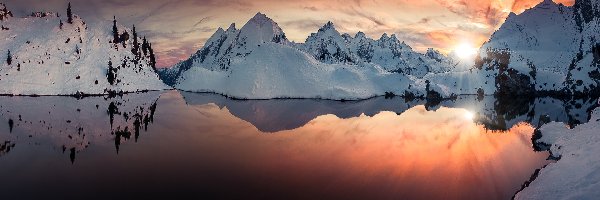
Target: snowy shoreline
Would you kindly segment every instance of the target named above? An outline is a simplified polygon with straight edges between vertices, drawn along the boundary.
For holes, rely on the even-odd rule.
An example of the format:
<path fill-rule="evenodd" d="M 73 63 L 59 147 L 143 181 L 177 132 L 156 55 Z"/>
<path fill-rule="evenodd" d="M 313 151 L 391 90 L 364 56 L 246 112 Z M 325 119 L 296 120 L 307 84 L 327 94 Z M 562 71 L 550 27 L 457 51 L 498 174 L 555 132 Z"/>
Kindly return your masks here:
<path fill-rule="evenodd" d="M 169 89 L 163 89 L 149 90 L 127 91 L 123 91 L 117 92 L 115 91 L 106 93 L 90 94 L 85 93 L 67 94 L 41 94 L 43 95 L 35 94 L 0 94 L 0 96 L 7 97 L 60 97 L 91 97 L 108 96 L 130 94 L 139 94 L 151 92 L 165 91 L 178 90 L 176 89 L 173 88 Z"/>
<path fill-rule="evenodd" d="M 526 187 L 515 195 L 515 199 L 593 199 L 600 196 L 600 190 L 596 189 L 600 187 L 600 155 L 596 153 L 600 151 L 600 134 L 597 133 L 600 128 L 600 108 L 596 108 L 592 113 L 589 122 L 582 124 L 570 129 L 566 124 L 557 122 L 551 122 L 541 127 L 542 137 L 534 142 L 550 145 L 549 151 L 552 157 L 559 158 L 557 162 L 549 164 L 540 170 L 538 176 Z"/>

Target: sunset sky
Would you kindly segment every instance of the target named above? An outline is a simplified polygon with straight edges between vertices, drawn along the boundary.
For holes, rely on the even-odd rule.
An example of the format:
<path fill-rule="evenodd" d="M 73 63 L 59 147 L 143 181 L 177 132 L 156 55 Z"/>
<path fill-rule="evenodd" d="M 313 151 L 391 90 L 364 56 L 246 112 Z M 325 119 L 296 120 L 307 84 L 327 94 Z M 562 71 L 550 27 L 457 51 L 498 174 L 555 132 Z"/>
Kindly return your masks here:
<path fill-rule="evenodd" d="M 233 22 L 239 28 L 257 12 L 262 12 L 277 22 L 286 33 L 289 39 L 298 42 L 303 42 L 310 33 L 314 32 L 328 21 L 332 21 L 340 32 L 354 34 L 360 30 L 374 38 L 379 38 L 383 33 L 394 34 L 420 52 L 432 47 L 447 53 L 459 44 L 468 43 L 475 47 L 481 45 L 502 22 L 511 11 L 518 13 L 537 4 L 543 0 L 306 0 L 290 1 L 268 0 L 87 0 L 71 0 L 74 12 L 93 24 L 93 20 L 110 19 L 116 15 L 119 22 L 129 26 L 134 23 L 142 35 L 146 35 L 152 41 L 157 53 L 159 65 L 164 68 L 184 59 L 203 46 L 204 42 L 220 27 L 226 28 Z M 7 0 L 5 4 L 19 16 L 41 10 L 65 13 L 68 0 Z M 575 0 L 556 0 L 554 2 L 572 5 Z"/>

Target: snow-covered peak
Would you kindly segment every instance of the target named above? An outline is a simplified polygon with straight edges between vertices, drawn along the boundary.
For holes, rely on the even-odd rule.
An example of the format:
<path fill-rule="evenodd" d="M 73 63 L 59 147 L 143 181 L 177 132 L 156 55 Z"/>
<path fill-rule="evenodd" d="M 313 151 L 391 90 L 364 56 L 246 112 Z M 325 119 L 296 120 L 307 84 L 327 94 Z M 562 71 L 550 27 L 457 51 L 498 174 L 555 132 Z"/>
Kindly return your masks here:
<path fill-rule="evenodd" d="M 341 33 L 337 31 L 334 25 L 331 21 L 328 21 L 327 23 L 320 28 L 319 29 L 317 32 L 318 33 L 313 33 L 307 38 L 307 42 L 312 37 L 322 38 L 327 37 L 340 37 L 341 35 Z"/>
<path fill-rule="evenodd" d="M 358 39 L 365 38 L 366 36 L 364 32 L 359 31 L 359 32 L 356 33 L 355 38 Z"/>
<path fill-rule="evenodd" d="M 322 31 L 333 30 L 331 29 L 335 30 L 335 26 L 334 26 L 333 22 L 329 21 L 318 30 L 320 31 Z"/>
<path fill-rule="evenodd" d="M 425 54 L 425 56 L 427 56 L 429 58 L 436 60 L 441 60 L 445 58 L 445 56 L 439 52 L 439 51 L 432 48 L 428 48 Z"/>
<path fill-rule="evenodd" d="M 217 30 L 211 37 L 215 37 L 213 36 L 221 34 L 225 33 L 225 30 L 223 28 L 219 27 Z"/>
<path fill-rule="evenodd" d="M 0 3 L 0 21 L 3 21 L 9 18 L 9 17 L 13 17 L 13 15 L 11 11 L 7 9 L 6 5 L 4 3 Z"/>
<path fill-rule="evenodd" d="M 258 23 L 267 23 L 274 22 L 264 14 L 260 12 L 259 11 L 256 15 L 249 20 L 250 21 L 252 21 Z"/>
<path fill-rule="evenodd" d="M 212 43 L 218 40 L 224 36 L 228 32 L 230 31 L 228 31 L 226 32 L 225 30 L 220 27 L 219 27 L 215 33 L 206 41 L 205 45 L 211 44 Z"/>
<path fill-rule="evenodd" d="M 318 33 L 312 33 L 306 40 L 304 45 L 305 51 L 314 56 L 314 58 L 322 62 L 329 63 L 350 63 L 355 61 L 348 48 L 347 44 L 352 38 L 347 35 L 346 38 L 339 33 L 331 21 L 329 21 L 316 32 Z"/>
<path fill-rule="evenodd" d="M 539 4 L 538 5 L 538 6 L 542 6 L 543 7 L 557 5 L 553 0 L 545 0 Z"/>
<path fill-rule="evenodd" d="M 397 48 L 401 49 L 406 48 L 411 49 L 410 47 L 403 42 L 400 42 L 398 38 L 397 38 L 395 34 L 393 34 L 390 36 L 389 37 L 387 33 L 384 33 L 377 41 L 380 47 L 385 48 Z"/>
<path fill-rule="evenodd" d="M 384 47 L 388 47 L 391 45 L 396 45 L 403 44 L 397 38 L 395 34 L 393 34 L 390 36 L 389 37 L 387 33 L 384 33 L 377 41 L 379 42 L 380 46 Z"/>
<path fill-rule="evenodd" d="M 234 23 L 230 24 L 230 25 L 226 31 L 227 32 L 232 32 L 237 31 L 236 26 L 236 25 L 237 24 Z"/>
<path fill-rule="evenodd" d="M 266 16 L 266 15 L 259 12 L 244 25 L 240 30 L 240 40 L 242 40 L 250 45 L 256 45 L 267 42 L 284 43 L 288 42 L 284 32 L 283 31 L 276 22 Z"/>
<path fill-rule="evenodd" d="M 385 41 L 389 40 L 389 35 L 388 37 L 387 33 L 383 33 L 379 40 L 380 41 Z"/>
<path fill-rule="evenodd" d="M 353 40 L 353 38 L 350 34 L 346 33 L 343 33 L 342 36 L 345 40 L 347 42 L 351 42 L 349 41 Z"/>
<path fill-rule="evenodd" d="M 541 2 L 532 8 L 530 9 L 528 9 L 523 13 L 528 12 L 534 12 L 538 13 L 542 12 L 549 13 L 558 13 L 562 11 L 561 7 L 564 7 L 564 5 L 555 3 L 554 1 L 550 0 L 543 0 L 545 1 Z"/>
<path fill-rule="evenodd" d="M 517 16 L 517 14 L 513 12 L 510 12 L 509 15 L 508 15 L 506 20 L 508 20 Z"/>

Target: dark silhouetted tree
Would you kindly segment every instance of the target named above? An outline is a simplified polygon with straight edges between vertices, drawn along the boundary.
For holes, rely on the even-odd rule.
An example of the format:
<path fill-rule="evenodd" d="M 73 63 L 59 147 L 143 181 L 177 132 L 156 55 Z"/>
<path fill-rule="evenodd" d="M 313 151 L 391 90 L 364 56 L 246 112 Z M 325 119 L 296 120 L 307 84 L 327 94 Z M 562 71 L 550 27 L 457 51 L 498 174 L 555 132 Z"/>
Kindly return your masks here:
<path fill-rule="evenodd" d="M 114 16 L 113 25 L 113 44 L 114 42 L 116 46 L 119 42 L 119 35 L 117 25 L 116 16 Z"/>
<path fill-rule="evenodd" d="M 59 26 L 61 30 L 63 29 L 63 25 L 62 18 L 59 23 L 60 26 Z"/>
<path fill-rule="evenodd" d="M 151 43 L 148 43 L 148 49 L 150 56 L 150 65 L 155 72 L 156 70 L 156 60 L 155 55 L 151 46 Z"/>
<path fill-rule="evenodd" d="M 135 25 L 133 25 L 133 41 L 132 52 L 135 56 L 136 54 L 136 60 L 139 60 L 139 49 L 138 38 L 136 30 Z"/>
<path fill-rule="evenodd" d="M 144 36 L 142 44 L 142 51 L 145 57 L 146 55 L 147 57 L 148 51 L 148 43 L 145 36 Z"/>
<path fill-rule="evenodd" d="M 126 41 L 128 41 L 130 37 L 129 33 L 125 30 L 120 36 L 120 40 L 123 47 L 124 48 L 126 48 Z"/>
<path fill-rule="evenodd" d="M 67 13 L 68 21 L 66 21 L 70 24 L 74 23 L 73 22 L 73 18 L 72 13 L 71 6 L 70 2 L 69 2 L 67 10 Z"/>
<path fill-rule="evenodd" d="M 10 50 L 8 50 L 7 56 L 7 60 L 6 61 L 8 65 L 11 65 L 12 63 L 12 56 Z"/>

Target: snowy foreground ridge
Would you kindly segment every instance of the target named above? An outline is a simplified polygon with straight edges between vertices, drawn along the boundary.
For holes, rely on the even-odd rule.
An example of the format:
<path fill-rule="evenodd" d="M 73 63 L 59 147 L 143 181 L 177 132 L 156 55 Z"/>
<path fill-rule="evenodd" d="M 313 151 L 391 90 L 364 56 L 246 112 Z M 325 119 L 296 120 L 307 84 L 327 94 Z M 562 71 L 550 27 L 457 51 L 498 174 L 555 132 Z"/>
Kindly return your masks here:
<path fill-rule="evenodd" d="M 79 16 L 73 16 L 72 23 L 68 23 L 67 17 L 52 13 L 45 13 L 39 12 L 22 18 L 10 15 L 5 16 L 1 13 L 0 24 L 2 28 L 0 34 L 0 94 L 9 95 L 64 95 L 87 94 L 106 94 L 112 92 L 132 92 L 148 90 L 160 90 L 170 88 L 161 81 L 153 68 L 154 64 L 150 56 L 151 46 L 141 38 L 133 39 L 133 30 L 120 26 L 116 29 L 121 40 L 114 44 L 113 22 L 107 21 L 96 23 L 92 26 L 88 26 Z M 4 10 L 5 5 L 0 3 L 0 10 Z M 112 66 L 112 72 L 109 72 L 109 61 Z M 139 45 L 133 45 L 135 40 Z"/>
<path fill-rule="evenodd" d="M 494 33 L 489 41 L 484 44 L 474 62 L 466 62 L 456 58 L 445 56 L 431 49 L 424 54 L 413 51 L 411 47 L 397 39 L 395 35 L 385 34 L 376 40 L 368 38 L 361 31 L 354 36 L 339 33 L 331 21 L 308 37 L 304 43 L 295 43 L 287 40 L 283 31 L 275 22 L 259 12 L 240 29 L 233 24 L 226 30 L 219 28 L 200 50 L 189 58 L 169 69 L 159 71 L 161 78 L 168 84 L 182 90 L 197 92 L 214 92 L 240 98 L 261 99 L 290 97 L 295 98 L 359 99 L 392 93 L 399 95 L 412 95 L 426 97 L 446 97 L 462 94 L 530 95 L 535 94 L 582 95 L 598 92 L 600 53 L 600 35 L 598 2 L 577 0 L 574 6 L 569 7 L 547 0 L 519 15 L 511 13 L 500 29 Z"/>
<path fill-rule="evenodd" d="M 554 122 L 545 125 L 541 128 L 542 138 L 536 141 L 551 145 L 550 149 L 552 156 L 560 158 L 556 163 L 551 163 L 540 171 L 538 177 L 527 187 L 522 191 L 516 195 L 516 199 L 598 199 L 600 195 L 600 158 L 600 134 L 597 133 L 600 129 L 600 107 L 594 110 L 589 122 L 578 126 L 572 129 L 568 129 L 566 124 Z"/>

